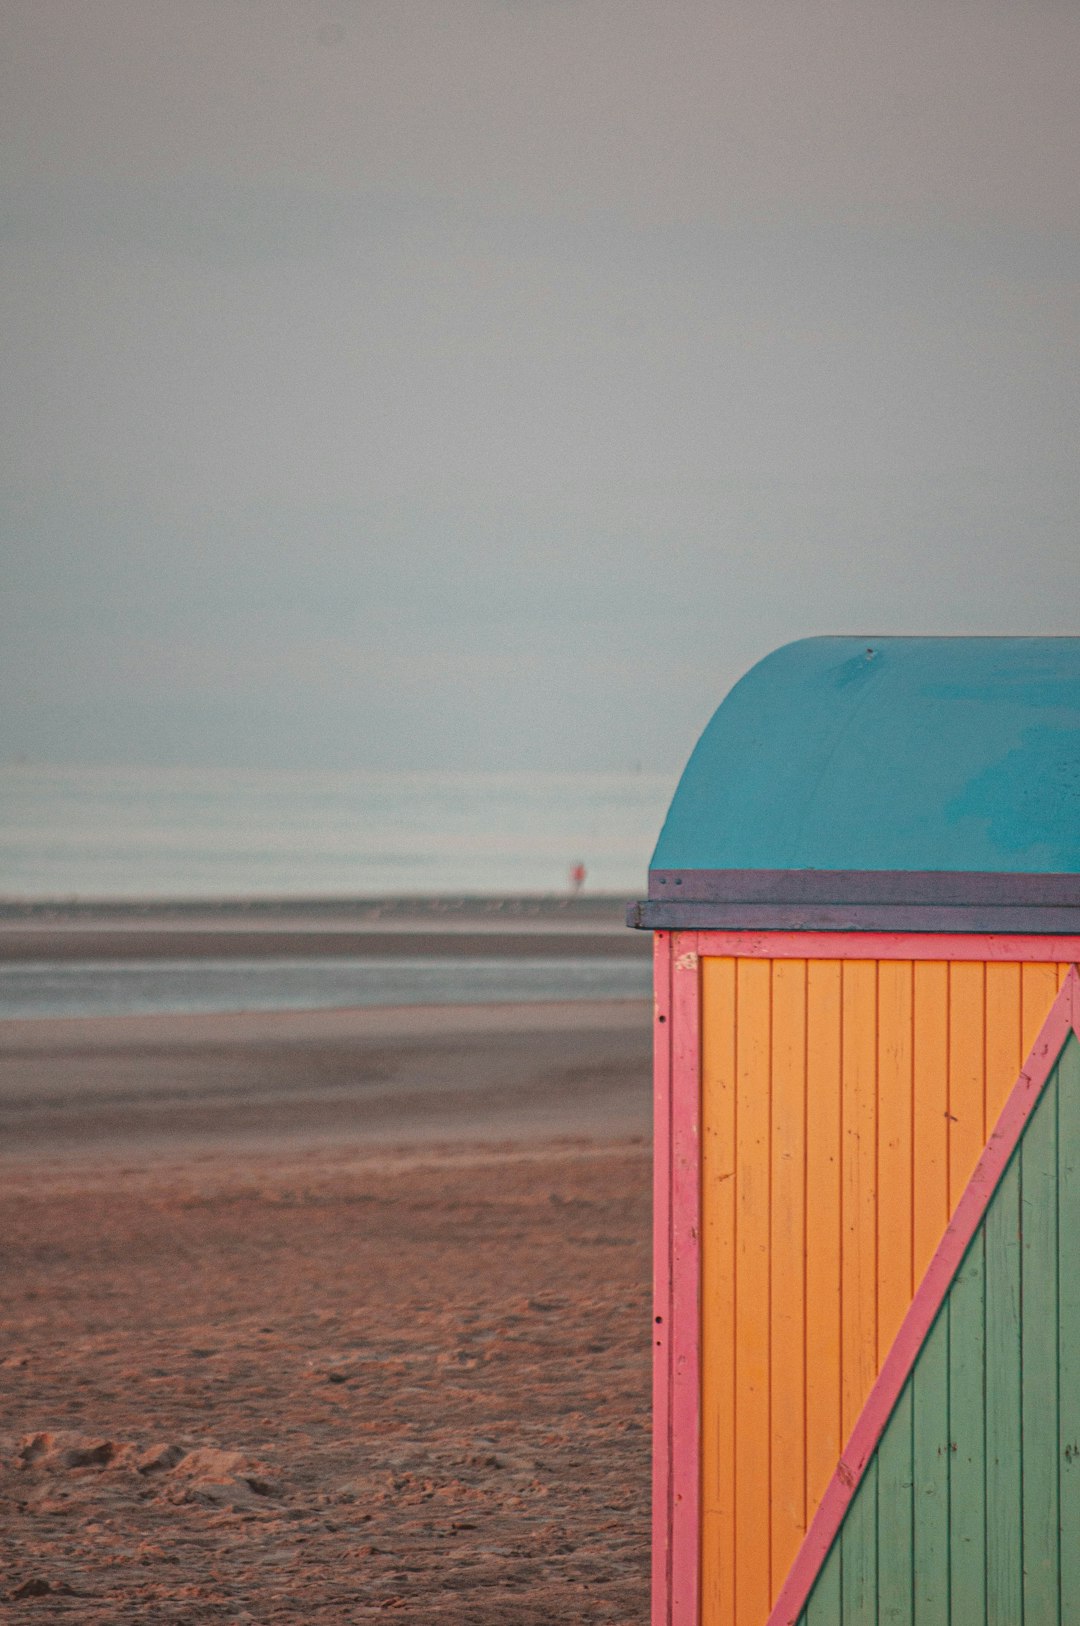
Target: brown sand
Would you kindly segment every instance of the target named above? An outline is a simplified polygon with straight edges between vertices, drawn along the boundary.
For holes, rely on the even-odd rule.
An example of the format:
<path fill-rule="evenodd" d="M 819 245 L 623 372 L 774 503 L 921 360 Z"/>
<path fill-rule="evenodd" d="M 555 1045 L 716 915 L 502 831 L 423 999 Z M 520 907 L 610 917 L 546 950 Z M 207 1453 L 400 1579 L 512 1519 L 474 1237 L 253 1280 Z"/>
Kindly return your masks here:
<path fill-rule="evenodd" d="M 650 942 L 642 933 L 549 930 L 505 931 L 453 929 L 417 931 L 395 926 L 380 931 L 296 929 L 278 932 L 267 926 L 247 931 L 220 927 L 209 930 L 138 927 L 0 930 L 0 962 L 109 960 L 128 961 L 218 959 L 264 960 L 286 958 L 501 958 L 556 959 L 594 957 L 640 960 L 649 956 Z"/>
<path fill-rule="evenodd" d="M 0 1055 L 0 1246 L 4 1254 L 0 1447 L 0 1617 L 21 1622 L 349 1622 L 376 1617 L 482 1625 L 646 1621 L 648 1398 L 648 1016 L 643 1007 L 609 1005 L 7 1023 Z"/>
<path fill-rule="evenodd" d="M 612 898 L 544 899 L 466 899 L 301 900 L 206 904 L 0 904 L 0 963 L 45 960 L 268 959 L 286 957 L 500 957 L 559 958 L 588 956 L 647 959 L 651 951 L 651 934 L 626 929 L 626 903 Z"/>
<path fill-rule="evenodd" d="M 184 1150 L 242 1149 L 357 1142 L 368 1146 L 575 1136 L 615 1138 L 649 1132 L 649 1016 L 645 1001 L 601 1001 L 212 1015 L 25 1020 L 0 1023 L 0 1149 L 40 1161 L 92 1149 L 101 1158 Z"/>

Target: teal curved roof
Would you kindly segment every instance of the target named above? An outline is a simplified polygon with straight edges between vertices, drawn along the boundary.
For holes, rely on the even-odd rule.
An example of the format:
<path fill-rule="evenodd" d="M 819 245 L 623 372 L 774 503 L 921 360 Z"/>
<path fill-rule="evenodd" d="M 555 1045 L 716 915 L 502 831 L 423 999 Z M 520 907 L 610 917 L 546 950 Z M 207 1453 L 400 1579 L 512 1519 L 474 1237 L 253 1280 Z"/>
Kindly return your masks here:
<path fill-rule="evenodd" d="M 781 647 L 752 668 L 727 696 L 706 728 L 679 782 L 652 861 L 653 869 L 758 869 L 893 870 L 1052 873 L 1080 873 L 1080 637 L 814 637 Z"/>

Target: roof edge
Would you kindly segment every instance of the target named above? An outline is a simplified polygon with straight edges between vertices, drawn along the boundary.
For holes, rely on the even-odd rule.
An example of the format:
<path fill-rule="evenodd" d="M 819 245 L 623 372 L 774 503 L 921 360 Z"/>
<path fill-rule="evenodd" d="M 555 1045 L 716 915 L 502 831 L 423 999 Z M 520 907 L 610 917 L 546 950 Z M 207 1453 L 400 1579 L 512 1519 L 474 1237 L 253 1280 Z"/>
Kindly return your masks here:
<path fill-rule="evenodd" d="M 800 930 L 950 932 L 1069 935 L 1080 932 L 1080 874 L 922 871 L 713 870 L 651 870 L 648 898 L 628 907 L 627 924 L 638 929 Z"/>

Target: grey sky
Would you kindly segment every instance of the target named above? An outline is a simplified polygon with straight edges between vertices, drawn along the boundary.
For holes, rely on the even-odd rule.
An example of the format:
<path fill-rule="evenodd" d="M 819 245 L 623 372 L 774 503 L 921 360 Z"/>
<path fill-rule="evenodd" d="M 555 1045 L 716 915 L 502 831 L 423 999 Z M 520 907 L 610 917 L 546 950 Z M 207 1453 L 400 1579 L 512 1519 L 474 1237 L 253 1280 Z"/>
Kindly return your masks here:
<path fill-rule="evenodd" d="M 1065 3 L 620 0 L 6 0 L 0 45 L 3 528 L 0 755 L 75 761 L 145 760 L 329 766 L 677 767 L 722 691 L 750 661 L 785 639 L 816 631 L 1077 631 L 1080 488 L 1077 452 L 1080 289 L 1080 8 Z"/>

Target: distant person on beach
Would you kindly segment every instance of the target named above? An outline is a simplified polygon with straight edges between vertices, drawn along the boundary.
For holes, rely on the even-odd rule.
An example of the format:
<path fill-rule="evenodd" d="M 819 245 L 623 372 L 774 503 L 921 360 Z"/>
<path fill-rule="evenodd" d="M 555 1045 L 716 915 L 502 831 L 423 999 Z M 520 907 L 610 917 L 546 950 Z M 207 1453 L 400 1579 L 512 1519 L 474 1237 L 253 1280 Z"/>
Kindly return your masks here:
<path fill-rule="evenodd" d="M 586 877 L 586 866 L 580 861 L 575 863 L 570 867 L 569 874 L 570 893 L 572 897 L 576 897 L 581 891 L 584 885 Z"/>

